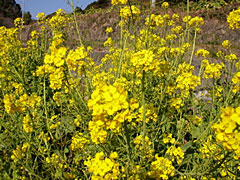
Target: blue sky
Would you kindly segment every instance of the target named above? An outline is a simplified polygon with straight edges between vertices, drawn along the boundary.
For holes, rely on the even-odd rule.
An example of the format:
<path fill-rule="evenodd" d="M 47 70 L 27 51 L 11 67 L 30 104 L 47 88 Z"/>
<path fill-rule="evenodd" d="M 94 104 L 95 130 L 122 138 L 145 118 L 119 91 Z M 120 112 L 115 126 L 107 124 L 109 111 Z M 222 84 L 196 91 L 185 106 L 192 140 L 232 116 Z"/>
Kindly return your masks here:
<path fill-rule="evenodd" d="M 22 6 L 22 2 L 25 1 L 25 6 L 24 10 L 25 12 L 29 11 L 31 14 L 33 19 L 36 19 L 36 15 L 40 12 L 43 12 L 47 14 L 50 14 L 54 12 L 58 9 L 61 8 L 67 11 L 67 12 L 71 12 L 71 6 L 66 3 L 71 1 L 69 0 L 16 0 L 16 2 Z M 73 0 L 75 5 L 76 6 L 80 7 L 83 9 L 89 4 L 95 1 L 96 0 Z"/>

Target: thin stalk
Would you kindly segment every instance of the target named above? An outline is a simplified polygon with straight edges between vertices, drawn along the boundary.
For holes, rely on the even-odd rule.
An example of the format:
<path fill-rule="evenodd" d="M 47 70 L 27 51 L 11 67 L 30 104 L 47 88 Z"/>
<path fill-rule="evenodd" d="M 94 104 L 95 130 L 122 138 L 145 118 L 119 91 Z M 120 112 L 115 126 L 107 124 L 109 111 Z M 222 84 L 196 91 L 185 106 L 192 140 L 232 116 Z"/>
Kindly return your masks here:
<path fill-rule="evenodd" d="M 188 17 L 190 13 L 189 14 L 190 10 L 189 7 L 190 9 L 190 5 L 189 0 L 187 0 L 187 22 L 186 26 L 187 34 L 187 42 L 189 42 L 189 38 L 190 34 L 189 29 L 189 22 Z"/>
<path fill-rule="evenodd" d="M 144 153 L 145 143 L 146 127 L 146 113 L 145 98 L 145 89 L 144 85 L 145 81 L 145 72 L 143 69 L 142 78 L 142 83 L 141 81 L 142 87 L 142 98 L 143 114 L 143 123 L 142 130 L 143 134 L 142 137 L 143 135 L 142 139 L 142 143 L 143 155 L 146 153 Z M 143 157 L 142 158 L 143 160 Z"/>
<path fill-rule="evenodd" d="M 126 37 L 124 43 L 124 44 L 121 52 L 119 65 L 118 69 L 117 78 L 120 78 L 121 76 L 122 65 L 123 57 L 126 45 L 127 39 Z"/>
<path fill-rule="evenodd" d="M 124 137 L 123 135 L 126 145 L 125 144 L 126 147 L 128 159 L 127 168 L 127 177 L 129 173 L 129 170 L 131 159 L 130 143 L 130 139 L 128 135 L 129 134 L 128 131 L 126 123 L 124 125 L 124 132 L 125 130 Z"/>
<path fill-rule="evenodd" d="M 123 45 L 123 17 L 121 15 L 121 26 L 120 39 L 120 47 L 124 46 Z"/>
<path fill-rule="evenodd" d="M 210 121 L 212 119 L 214 111 L 215 111 L 214 107 L 215 101 L 215 91 L 216 81 L 217 80 L 213 79 L 213 83 L 212 92 L 212 97 L 211 110 Z"/>
<path fill-rule="evenodd" d="M 150 22 L 147 28 L 147 34 L 145 38 L 145 41 L 146 49 L 148 49 L 148 44 L 147 41 L 148 43 L 148 38 L 151 24 L 151 19 L 152 21 L 151 17 L 152 11 L 151 0 L 150 1 L 150 9 L 149 22 Z"/>
<path fill-rule="evenodd" d="M 193 46 L 191 55 L 189 63 L 190 66 L 192 64 L 193 56 L 195 49 L 196 40 L 197 34 L 197 30 L 195 30 L 193 42 Z"/>
<path fill-rule="evenodd" d="M 79 26 L 76 18 L 76 13 L 74 9 L 74 5 L 73 0 L 71 0 L 71 5 L 73 12 L 74 21 L 77 33 L 80 43 L 81 46 L 83 46 L 83 45 L 80 32 L 79 30 Z"/>
<path fill-rule="evenodd" d="M 53 137 L 49 127 L 49 121 L 47 108 L 46 99 L 46 84 L 45 77 L 44 75 L 43 89 L 44 93 L 43 94 L 44 98 L 43 96 L 44 100 L 44 108 L 46 121 L 47 127 L 50 135 L 53 140 Z"/>

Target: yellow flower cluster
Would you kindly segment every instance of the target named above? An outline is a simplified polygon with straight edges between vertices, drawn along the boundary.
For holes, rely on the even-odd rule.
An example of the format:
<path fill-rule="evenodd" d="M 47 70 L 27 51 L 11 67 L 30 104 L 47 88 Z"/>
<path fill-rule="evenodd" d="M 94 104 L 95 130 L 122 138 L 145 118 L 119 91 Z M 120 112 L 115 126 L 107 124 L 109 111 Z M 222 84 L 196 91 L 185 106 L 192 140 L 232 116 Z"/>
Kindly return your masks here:
<path fill-rule="evenodd" d="M 219 64 L 215 64 L 213 63 L 211 64 L 207 61 L 209 60 L 203 60 L 203 65 L 205 68 L 203 76 L 203 78 L 207 78 L 205 79 L 211 78 L 216 79 L 220 77 L 221 75 L 222 68 L 225 66 L 223 63 Z"/>
<path fill-rule="evenodd" d="M 238 59 L 236 55 L 237 54 L 229 53 L 231 54 L 227 55 L 224 57 L 226 61 L 232 62 L 230 61 L 236 61 Z"/>
<path fill-rule="evenodd" d="M 65 55 L 66 57 L 67 48 L 65 47 L 56 48 L 55 46 L 51 46 L 50 48 L 51 52 L 51 54 L 46 54 L 45 58 L 44 59 L 44 63 L 47 64 L 52 64 L 52 63 L 57 67 L 59 67 L 63 65 L 64 63 Z"/>
<path fill-rule="evenodd" d="M 132 5 L 129 7 L 130 6 L 126 6 L 120 10 L 120 16 L 125 20 L 126 20 L 130 18 L 134 19 L 138 19 L 139 14 L 140 16 L 140 11 L 136 6 Z"/>
<path fill-rule="evenodd" d="M 202 144 L 202 147 L 198 150 L 200 151 L 202 156 L 204 157 L 202 158 L 212 158 L 210 157 L 215 156 L 215 152 L 217 148 L 217 145 L 213 143 L 212 139 L 213 141 L 213 139 L 211 134 L 210 137 L 209 135 L 206 142 Z"/>
<path fill-rule="evenodd" d="M 174 137 L 173 139 L 171 132 L 170 135 L 169 133 L 167 137 L 164 133 L 163 136 L 164 137 L 163 140 L 164 144 L 165 144 L 169 143 L 174 144 L 176 140 L 175 139 Z"/>
<path fill-rule="evenodd" d="M 229 40 L 226 40 L 222 42 L 222 46 L 227 49 L 229 49 L 231 46 L 231 44 Z"/>
<path fill-rule="evenodd" d="M 161 28 L 163 25 L 165 21 L 164 17 L 161 15 L 159 15 L 151 14 L 150 19 L 148 16 L 145 21 L 145 25 L 157 26 Z"/>
<path fill-rule="evenodd" d="M 50 85 L 49 87 L 56 90 L 56 89 L 60 89 L 63 85 L 64 74 L 63 70 L 64 72 L 64 68 L 62 67 L 58 68 L 54 71 L 54 72 L 49 75 Z"/>
<path fill-rule="evenodd" d="M 134 142 L 135 145 L 136 143 L 136 148 L 141 151 L 144 151 L 144 158 L 151 159 L 153 158 L 154 149 L 151 148 L 152 143 L 147 135 L 146 137 L 145 135 L 144 142 L 144 150 L 143 147 L 143 139 L 142 135 L 140 135 L 136 137 L 133 142 Z"/>
<path fill-rule="evenodd" d="M 91 136 L 93 142 L 98 143 L 103 143 L 105 140 L 107 133 L 104 129 L 104 128 L 113 130 L 114 131 L 119 131 L 121 126 L 121 123 L 125 121 L 129 112 L 128 108 L 129 106 L 128 102 L 127 101 L 127 93 L 122 87 L 117 85 L 118 84 L 112 85 L 107 85 L 103 83 L 102 83 L 95 87 L 97 88 L 92 92 L 91 98 L 88 102 L 88 106 L 91 111 L 92 109 L 92 113 L 93 119 L 89 123 L 89 128 Z M 108 116 L 112 116 L 115 115 L 112 119 L 108 118 Z"/>
<path fill-rule="evenodd" d="M 83 148 L 91 142 L 81 133 L 76 133 L 78 134 L 74 134 L 76 135 L 72 137 L 72 142 L 70 146 L 73 151 L 77 151 L 83 149 L 85 149 Z"/>
<path fill-rule="evenodd" d="M 93 110 L 92 115 L 95 116 L 104 114 L 105 115 L 112 115 L 118 111 L 122 109 L 124 109 L 128 108 L 128 103 L 126 100 L 127 96 L 127 92 L 122 89 L 119 88 L 111 85 L 102 84 L 98 86 L 97 86 L 95 90 L 93 92 L 91 96 L 91 98 L 88 102 L 88 107 Z"/>
<path fill-rule="evenodd" d="M 36 15 L 36 19 L 37 17 L 39 22 L 44 21 L 45 17 L 46 19 L 46 14 L 42 12 L 40 13 L 39 13 Z"/>
<path fill-rule="evenodd" d="M 111 47 L 112 46 L 114 41 L 113 41 L 111 37 L 107 37 L 109 38 L 104 42 L 104 46 L 107 47 L 107 46 Z"/>
<path fill-rule="evenodd" d="M 166 158 L 162 157 L 158 157 L 158 154 L 156 154 L 155 157 L 156 160 L 152 162 L 150 168 L 150 172 L 148 172 L 148 174 L 151 178 L 155 178 L 157 180 L 166 180 L 170 178 L 172 176 L 174 176 L 174 170 L 175 170 L 174 166 L 173 166 L 171 161 Z"/>
<path fill-rule="evenodd" d="M 201 30 L 199 29 L 204 23 L 204 21 L 202 17 L 200 17 L 196 16 L 196 17 L 190 19 L 189 22 L 189 26 L 193 28 L 197 31 Z"/>
<path fill-rule="evenodd" d="M 64 168 L 64 164 L 65 162 L 64 161 L 58 154 L 54 153 L 50 156 L 52 157 L 48 157 L 45 159 L 46 163 L 50 164 L 56 166 L 54 167 Z"/>
<path fill-rule="evenodd" d="M 4 105 L 6 112 L 10 114 L 16 112 L 22 112 L 26 111 L 27 108 L 33 108 L 39 106 L 40 106 L 41 101 L 41 97 L 37 96 L 34 92 L 31 96 L 27 96 L 27 94 L 24 94 L 19 97 L 19 99 L 16 98 L 15 95 L 11 94 L 6 94 L 3 99 Z"/>
<path fill-rule="evenodd" d="M 106 28 L 105 32 L 108 33 L 112 33 L 113 32 L 113 28 L 111 27 L 107 27 L 109 28 Z"/>
<path fill-rule="evenodd" d="M 232 81 L 235 85 L 232 91 L 235 93 L 238 91 L 239 91 L 240 87 L 240 72 L 236 72 L 238 73 L 235 73 L 232 79 Z"/>
<path fill-rule="evenodd" d="M 53 30 L 53 33 L 59 33 L 59 30 L 60 32 L 62 28 L 66 26 L 68 21 L 70 21 L 70 18 L 67 18 L 65 15 L 64 11 L 62 9 L 58 9 L 56 12 L 56 13 L 49 21 L 50 28 Z"/>
<path fill-rule="evenodd" d="M 111 3 L 113 6 L 119 4 L 123 4 L 123 5 L 127 3 L 129 1 L 127 0 L 111 0 Z"/>
<path fill-rule="evenodd" d="M 200 126 L 202 122 L 202 118 L 198 116 L 194 115 L 192 115 L 187 118 L 191 121 L 190 122 L 198 126 Z"/>
<path fill-rule="evenodd" d="M 236 10 L 232 10 L 234 11 L 230 12 L 227 18 L 227 21 L 229 25 L 229 28 L 234 30 L 235 28 L 239 30 L 240 30 L 240 7 Z"/>
<path fill-rule="evenodd" d="M 189 95 L 189 91 L 194 89 L 200 85 L 201 85 L 200 77 L 198 76 L 193 75 L 194 66 L 191 66 L 185 63 L 181 64 L 180 64 L 177 71 L 179 75 L 178 76 L 176 80 L 177 84 L 176 88 L 180 90 L 181 90 L 181 94 L 183 97 L 187 97 Z"/>
<path fill-rule="evenodd" d="M 23 128 L 25 132 L 29 133 L 33 131 L 33 126 L 32 128 L 33 125 L 32 120 L 29 114 L 28 114 L 24 117 L 23 122 Z"/>
<path fill-rule="evenodd" d="M 166 10 L 169 6 L 169 3 L 167 2 L 163 2 L 161 5 L 162 8 L 166 8 Z"/>
<path fill-rule="evenodd" d="M 54 92 L 53 99 L 56 103 L 58 105 L 56 106 L 61 106 L 62 102 L 63 102 L 64 94 L 60 92 L 56 92 L 55 94 Z"/>
<path fill-rule="evenodd" d="M 182 162 L 182 161 L 184 157 L 184 154 L 181 148 L 180 147 L 176 148 L 175 146 L 170 146 L 166 152 L 166 154 L 170 156 L 171 161 L 174 162 L 175 159 L 178 165 L 179 164 Z"/>
<path fill-rule="evenodd" d="M 180 34 L 184 31 L 183 30 L 182 26 L 178 26 L 171 28 L 171 32 L 175 34 Z"/>
<path fill-rule="evenodd" d="M 24 153 L 29 149 L 30 145 L 29 143 L 24 143 L 22 147 L 21 148 L 18 144 L 15 150 L 14 149 L 12 153 L 14 154 L 11 156 L 11 158 L 15 163 L 20 160 L 24 158 L 25 154 Z"/>
<path fill-rule="evenodd" d="M 239 129 L 240 123 L 240 107 L 238 107 L 235 109 L 231 107 L 225 107 L 227 108 L 222 108 L 221 120 L 219 123 L 215 123 L 212 127 L 216 134 L 216 138 L 217 142 L 222 143 L 225 149 L 228 151 L 233 152 L 231 151 L 235 152 L 236 156 L 240 158 L 240 133 Z"/>
<path fill-rule="evenodd" d="M 50 88 L 55 89 L 60 89 L 63 85 L 64 73 L 64 69 L 62 66 L 64 65 L 65 61 L 66 54 L 67 52 L 67 48 L 63 47 L 59 47 L 63 41 L 63 39 L 59 38 L 57 36 L 49 48 L 51 50 L 50 54 L 46 54 L 44 60 L 45 65 L 41 66 L 40 65 L 36 71 L 36 75 L 39 76 L 46 73 L 49 73 Z"/>
<path fill-rule="evenodd" d="M 134 55 L 133 53 L 133 56 L 130 61 L 134 67 L 138 68 L 138 69 L 143 67 L 145 71 L 150 70 L 148 69 L 152 69 L 152 65 L 151 67 L 154 57 L 154 55 L 152 51 L 150 50 L 142 50 L 138 52 L 137 51 Z"/>
<path fill-rule="evenodd" d="M 82 46 L 79 47 L 74 50 L 70 50 L 67 56 L 66 60 L 69 70 L 75 71 L 77 70 L 79 75 L 82 75 L 82 68 L 85 64 L 86 66 L 86 62 L 83 61 L 83 59 L 87 57 L 87 53 L 88 54 L 86 49 Z"/>
<path fill-rule="evenodd" d="M 178 109 L 184 105 L 182 99 L 180 98 L 172 98 L 170 101 L 170 106 L 175 108 Z"/>
<path fill-rule="evenodd" d="M 95 154 L 95 158 L 88 157 L 88 160 L 84 161 L 84 165 L 86 165 L 88 169 L 88 173 L 89 172 L 93 174 L 91 178 L 93 180 L 111 180 L 118 179 L 119 173 L 120 175 L 119 167 L 119 163 L 116 163 L 114 159 L 118 158 L 118 154 L 116 152 L 112 152 L 110 156 L 110 158 L 104 158 L 104 153 L 102 152 Z"/>
<path fill-rule="evenodd" d="M 15 27 L 20 28 L 23 22 L 24 21 L 20 18 L 16 18 L 14 21 L 14 23 Z"/>
<path fill-rule="evenodd" d="M 202 49 L 198 50 L 195 54 L 197 56 L 199 56 L 208 57 L 210 53 L 209 52 L 209 51 Z"/>

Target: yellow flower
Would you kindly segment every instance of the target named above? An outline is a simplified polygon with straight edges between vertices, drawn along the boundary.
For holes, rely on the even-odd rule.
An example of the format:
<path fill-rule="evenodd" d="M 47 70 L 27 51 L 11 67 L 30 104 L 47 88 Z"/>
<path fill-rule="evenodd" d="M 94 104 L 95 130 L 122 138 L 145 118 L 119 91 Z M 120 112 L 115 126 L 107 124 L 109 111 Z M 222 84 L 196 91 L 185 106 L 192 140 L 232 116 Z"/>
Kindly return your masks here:
<path fill-rule="evenodd" d="M 146 67 L 146 70 L 148 70 L 150 65 L 152 64 L 154 56 L 153 52 L 150 50 L 141 50 L 143 51 L 136 52 L 133 56 L 130 61 L 134 67 L 135 66 L 137 68 Z"/>
<path fill-rule="evenodd" d="M 229 28 L 233 30 L 236 28 L 236 29 L 240 30 L 240 7 L 236 10 L 232 10 L 234 11 L 230 12 L 227 18 L 227 21 L 229 25 Z"/>
<path fill-rule="evenodd" d="M 108 27 L 105 31 L 106 33 L 110 33 L 113 32 L 113 28 L 112 27 Z"/>
<path fill-rule="evenodd" d="M 209 51 L 202 49 L 198 50 L 195 54 L 197 56 L 199 56 L 208 57 L 210 53 L 209 52 Z"/>
<path fill-rule="evenodd" d="M 120 10 L 120 16 L 124 18 L 123 19 L 127 20 L 129 18 L 137 19 L 140 14 L 140 11 L 136 6 L 132 5 L 129 7 L 130 6 L 126 6 Z"/>
<path fill-rule="evenodd" d="M 184 154 L 181 148 L 180 147 L 176 148 L 175 146 L 170 146 L 166 152 L 166 154 L 170 156 L 171 161 L 174 162 L 175 159 L 178 165 L 179 164 L 182 162 L 182 161 L 184 157 Z"/>
<path fill-rule="evenodd" d="M 33 125 L 32 120 L 29 115 L 28 113 L 24 118 L 23 123 L 23 128 L 25 132 L 29 133 L 33 131 L 33 126 L 32 128 Z"/>
<path fill-rule="evenodd" d="M 73 151 L 75 151 L 83 149 L 87 146 L 85 145 L 87 145 L 91 142 L 81 133 L 78 133 L 73 136 L 75 137 L 72 137 L 72 142 L 70 146 Z"/>
<path fill-rule="evenodd" d="M 169 7 L 169 3 L 167 2 L 163 2 L 161 5 L 161 7 L 167 9 Z"/>
<path fill-rule="evenodd" d="M 171 108 L 172 107 L 176 107 L 174 108 L 178 109 L 184 105 L 182 102 L 182 99 L 180 98 L 172 98 L 170 101 Z"/>
<path fill-rule="evenodd" d="M 202 24 L 203 26 L 204 22 L 204 21 L 202 17 L 200 17 L 196 16 L 196 17 L 190 19 L 189 23 L 189 27 L 192 27 L 193 28 L 197 31 L 201 30 L 199 29 Z"/>
<path fill-rule="evenodd" d="M 237 156 L 240 156 L 240 150 L 239 152 L 240 144 L 240 133 L 239 128 L 237 128 L 240 124 L 240 107 L 238 107 L 235 109 L 231 107 L 226 107 L 228 108 L 222 108 L 221 121 L 218 122 L 220 123 L 215 123 L 212 127 L 216 134 L 216 138 L 217 142 L 222 143 L 224 148 L 228 151 L 234 151 Z"/>
<path fill-rule="evenodd" d="M 42 12 L 40 13 L 38 13 L 36 17 L 36 19 L 37 17 L 39 22 L 45 20 L 46 16 L 46 14 Z"/>
<path fill-rule="evenodd" d="M 174 166 L 173 166 L 171 161 L 166 158 L 162 157 L 158 157 L 158 154 L 156 154 L 155 157 L 156 160 L 152 162 L 150 168 L 150 172 L 148 174 L 151 178 L 158 179 L 166 180 L 169 179 L 169 176 L 174 176 L 174 170 L 175 170 Z"/>
<path fill-rule="evenodd" d="M 213 64 L 215 63 L 209 64 L 208 61 L 206 61 L 205 66 L 206 66 L 205 69 L 203 76 L 203 78 L 212 78 L 216 79 L 220 77 L 221 76 L 221 72 L 224 66 L 224 64 L 223 63 L 219 64 Z"/>
<path fill-rule="evenodd" d="M 21 18 L 16 18 L 14 21 L 15 28 L 16 27 L 20 27 L 22 25 L 23 21 Z"/>
<path fill-rule="evenodd" d="M 119 168 L 119 164 L 114 161 L 114 159 L 110 159 L 106 157 L 104 157 L 104 153 L 102 152 L 98 153 L 96 153 L 94 158 L 90 157 L 85 161 L 84 160 L 84 165 L 86 165 L 88 169 L 88 172 L 92 173 L 92 179 L 118 179 L 118 177 L 120 173 Z M 113 156 L 117 157 L 118 156 L 116 152 L 114 152 L 116 154 Z"/>
<path fill-rule="evenodd" d="M 228 61 L 236 61 L 238 59 L 236 55 L 237 54 L 230 53 L 230 54 L 225 56 L 225 60 Z"/>
<path fill-rule="evenodd" d="M 123 4 L 123 5 L 127 3 L 128 0 L 111 0 L 111 3 L 113 6 L 119 4 Z"/>
<path fill-rule="evenodd" d="M 231 44 L 229 40 L 226 40 L 222 42 L 222 46 L 225 48 L 229 49 L 231 46 Z"/>

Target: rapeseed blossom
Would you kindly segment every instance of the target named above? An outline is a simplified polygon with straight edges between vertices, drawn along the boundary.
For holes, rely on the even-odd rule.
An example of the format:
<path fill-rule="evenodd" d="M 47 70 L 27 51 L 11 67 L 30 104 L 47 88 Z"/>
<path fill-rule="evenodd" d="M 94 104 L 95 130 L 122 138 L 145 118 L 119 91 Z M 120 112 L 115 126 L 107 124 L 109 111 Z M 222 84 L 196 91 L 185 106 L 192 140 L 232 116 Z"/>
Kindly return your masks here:
<path fill-rule="evenodd" d="M 108 27 L 105 31 L 106 33 L 110 33 L 113 32 L 113 28 L 112 27 Z"/>
<path fill-rule="evenodd" d="M 161 7 L 167 9 L 169 7 L 169 3 L 167 2 L 163 2 L 161 5 Z"/>
<path fill-rule="evenodd" d="M 170 146 L 166 152 L 167 155 L 169 155 L 172 162 L 176 161 L 177 163 L 178 164 L 179 164 L 183 161 L 184 155 L 183 151 L 180 147 L 176 148 L 175 146 Z"/>
<path fill-rule="evenodd" d="M 174 166 L 173 166 L 171 161 L 166 158 L 162 157 L 159 157 L 157 153 L 155 156 L 155 158 L 156 160 L 152 162 L 150 168 L 150 172 L 148 172 L 148 175 L 152 178 L 154 178 L 158 180 L 166 180 L 170 178 L 172 176 L 174 176 Z"/>
<path fill-rule="evenodd" d="M 126 21 L 128 18 L 132 19 L 130 18 L 134 19 L 138 19 L 139 14 L 140 16 L 140 10 L 135 6 L 134 5 L 130 6 L 131 7 L 127 6 L 123 7 L 120 11 L 120 16 L 124 18 L 123 19 Z"/>
<path fill-rule="evenodd" d="M 185 63 L 181 64 L 180 64 L 177 71 L 178 73 L 178 75 L 176 81 L 177 83 L 176 88 L 180 90 L 183 97 L 187 97 L 189 95 L 189 91 L 192 90 L 193 90 L 201 84 L 200 77 L 198 76 L 193 75 L 194 66 L 191 66 Z"/>
<path fill-rule="evenodd" d="M 122 4 L 123 5 L 127 3 L 129 1 L 127 0 L 111 0 L 111 3 L 113 6 L 118 4 Z"/>
<path fill-rule="evenodd" d="M 76 135 L 72 137 L 72 142 L 70 146 L 73 151 L 76 151 L 84 149 L 86 145 L 87 145 L 91 142 L 81 133 L 76 133 L 78 134 L 74 134 Z"/>
<path fill-rule="evenodd" d="M 221 76 L 221 72 L 224 66 L 224 64 L 223 63 L 219 64 L 209 63 L 208 60 L 204 60 L 204 64 L 203 65 L 205 68 L 203 76 L 203 78 L 211 78 L 216 79 L 220 77 Z"/>
<path fill-rule="evenodd" d="M 229 40 L 226 40 L 222 42 L 222 46 L 227 49 L 229 49 L 231 46 L 231 44 Z"/>
<path fill-rule="evenodd" d="M 240 30 L 240 7 L 236 10 L 232 10 L 234 11 L 230 12 L 227 18 L 227 21 L 229 25 L 229 28 L 233 30 L 236 28 L 236 29 Z"/>
<path fill-rule="evenodd" d="M 110 180 L 113 179 L 118 179 L 118 177 L 120 173 L 119 166 L 120 166 L 118 162 L 117 164 L 114 159 L 118 157 L 117 153 L 113 154 L 110 155 L 111 159 L 106 157 L 104 157 L 104 153 L 102 152 L 98 153 L 96 153 L 94 158 L 93 159 L 90 155 L 86 161 L 84 161 L 84 166 L 85 164 L 88 168 L 88 172 L 92 173 L 93 174 L 92 177 L 93 180 L 102 179 Z"/>
<path fill-rule="evenodd" d="M 210 52 L 209 54 L 209 51 L 202 49 L 198 50 L 195 54 L 197 56 L 201 56 L 205 57 L 205 58 L 209 56 Z"/>
<path fill-rule="evenodd" d="M 212 127 L 216 134 L 216 138 L 217 142 L 222 143 L 224 148 L 228 151 L 232 151 L 237 155 L 235 156 L 240 157 L 240 133 L 238 127 L 240 124 L 240 107 L 235 108 L 229 107 L 225 107 L 227 108 L 222 108 L 221 121 L 220 119 L 219 123 L 215 123 Z"/>
<path fill-rule="evenodd" d="M 142 50 L 138 52 L 137 51 L 134 55 L 133 53 L 133 56 L 130 61 L 134 67 L 138 68 L 136 69 L 143 67 L 146 71 L 150 69 L 151 67 L 151 65 L 154 59 L 154 55 L 152 51 L 150 50 Z"/>
<path fill-rule="evenodd" d="M 127 99 L 127 93 L 122 87 L 117 85 L 118 84 L 112 85 L 108 85 L 100 83 L 93 92 L 91 96 L 91 98 L 88 102 L 88 106 L 91 111 L 92 109 L 92 112 L 93 120 L 89 122 L 89 130 L 91 135 L 92 141 L 98 144 L 98 143 L 102 143 L 104 142 L 107 135 L 107 133 L 104 129 L 109 129 L 113 131 L 120 131 L 121 123 L 122 123 L 127 119 L 128 115 L 128 109 L 129 105 L 126 99 Z M 113 116 L 115 117 L 111 120 L 106 116 Z"/>
<path fill-rule="evenodd" d="M 197 32 L 200 31 L 200 27 L 204 24 L 204 21 L 202 17 L 200 17 L 196 16 L 196 17 L 190 19 L 189 22 L 188 21 L 190 27 L 195 29 Z"/>
<path fill-rule="evenodd" d="M 32 120 L 29 115 L 28 113 L 24 118 L 23 121 L 23 128 L 25 132 L 29 133 L 33 131 L 33 126 L 32 128 L 33 124 Z"/>

